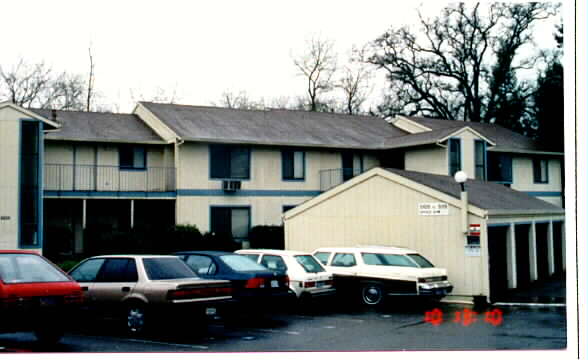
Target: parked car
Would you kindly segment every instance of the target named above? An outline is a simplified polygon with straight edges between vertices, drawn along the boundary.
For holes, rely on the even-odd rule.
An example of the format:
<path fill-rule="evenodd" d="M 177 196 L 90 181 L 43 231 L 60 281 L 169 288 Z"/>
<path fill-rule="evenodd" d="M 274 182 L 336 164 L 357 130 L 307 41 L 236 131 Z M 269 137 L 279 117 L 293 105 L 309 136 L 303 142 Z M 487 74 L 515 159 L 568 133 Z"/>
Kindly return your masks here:
<path fill-rule="evenodd" d="M 255 308 L 267 310 L 273 306 L 283 304 L 294 296 L 289 287 L 289 279 L 286 273 L 277 269 L 273 271 L 266 268 L 245 256 L 229 252 L 217 251 L 184 251 L 175 254 L 181 259 L 201 277 L 208 279 L 226 279 L 231 281 L 233 286 L 233 295 L 236 300 L 249 308 Z"/>
<path fill-rule="evenodd" d="M 70 270 L 70 274 L 81 286 L 90 309 L 103 314 L 115 315 L 123 320 L 128 331 L 132 333 L 141 333 L 153 323 L 164 318 L 171 319 L 183 319 L 192 318 L 195 327 L 204 323 L 207 314 L 216 314 L 217 308 L 232 298 L 232 289 L 229 281 L 204 279 L 199 278 L 189 267 L 176 256 L 156 255 L 109 255 L 92 257 L 83 261 Z"/>
<path fill-rule="evenodd" d="M 297 251 L 283 250 L 251 249 L 244 249 L 242 250 L 237 250 L 236 253 L 249 257 L 258 263 L 273 271 L 286 271 L 290 281 L 289 284 L 290 288 L 296 295 L 298 299 L 314 298 L 323 296 L 334 295 L 336 290 L 333 286 L 333 277 L 331 273 L 327 272 L 321 264 L 309 253 Z"/>
<path fill-rule="evenodd" d="M 344 247 L 321 248 L 314 250 L 313 255 L 326 266 L 327 270 L 333 273 L 337 290 L 344 289 L 358 295 L 363 304 L 373 306 L 381 304 L 384 300 L 385 296 L 392 295 L 416 296 L 422 298 L 440 299 L 450 293 L 453 287 L 447 279 L 447 273 L 445 269 L 437 268 L 430 262 L 416 251 L 408 249 L 393 247 L 369 246 L 365 247 Z"/>
<path fill-rule="evenodd" d="M 69 318 L 81 304 L 83 300 L 83 295 L 80 286 L 50 261 L 33 251 L 7 250 L 0 250 L 0 332 L 33 331 L 39 341 L 49 343 L 57 342 L 62 337 L 65 325 L 69 322 Z"/>

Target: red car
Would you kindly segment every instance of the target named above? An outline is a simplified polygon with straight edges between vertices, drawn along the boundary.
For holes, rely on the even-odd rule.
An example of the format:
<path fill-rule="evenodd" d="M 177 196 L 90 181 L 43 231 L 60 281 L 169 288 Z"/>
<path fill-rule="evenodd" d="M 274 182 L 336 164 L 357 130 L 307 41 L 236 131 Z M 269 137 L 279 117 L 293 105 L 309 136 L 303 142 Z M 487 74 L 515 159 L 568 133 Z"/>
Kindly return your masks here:
<path fill-rule="evenodd" d="M 70 314 L 79 307 L 83 300 L 83 294 L 80 286 L 64 272 L 45 258 L 33 251 L 11 250 L 0 250 L 0 332 L 5 333 L 23 331 L 33 331 L 40 342 L 57 342 L 61 338 Z"/>

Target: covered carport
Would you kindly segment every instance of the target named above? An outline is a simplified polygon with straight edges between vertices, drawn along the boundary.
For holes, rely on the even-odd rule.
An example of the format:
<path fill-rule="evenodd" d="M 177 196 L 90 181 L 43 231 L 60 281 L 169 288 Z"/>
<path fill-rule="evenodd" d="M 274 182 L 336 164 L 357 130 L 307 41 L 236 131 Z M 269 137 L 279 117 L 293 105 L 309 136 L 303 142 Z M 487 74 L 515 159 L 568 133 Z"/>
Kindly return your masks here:
<path fill-rule="evenodd" d="M 448 176 L 392 169 L 374 168 L 286 212 L 284 216 L 286 249 L 310 251 L 320 247 L 381 245 L 405 247 L 416 250 L 438 266 L 447 269 L 449 278 L 455 287 L 451 297 L 460 301 L 466 298 L 496 302 L 505 300 L 513 291 L 534 289 L 552 278 L 557 272 L 564 273 L 565 253 L 564 219 L 565 211 L 560 207 L 496 183 L 467 179 L 464 193 L 452 177 Z"/>

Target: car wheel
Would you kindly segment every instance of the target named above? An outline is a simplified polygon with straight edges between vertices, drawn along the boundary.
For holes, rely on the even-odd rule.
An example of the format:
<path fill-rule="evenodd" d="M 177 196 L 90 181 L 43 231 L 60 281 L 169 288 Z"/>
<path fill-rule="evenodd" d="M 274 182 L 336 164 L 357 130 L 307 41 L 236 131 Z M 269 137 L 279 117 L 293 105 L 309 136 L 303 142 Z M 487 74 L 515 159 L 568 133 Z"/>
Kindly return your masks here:
<path fill-rule="evenodd" d="M 364 305 L 373 306 L 379 305 L 383 302 L 384 296 L 383 286 L 379 283 L 363 283 L 361 286 L 361 300 Z"/>
<path fill-rule="evenodd" d="M 146 310 L 146 305 L 138 302 L 133 302 L 127 305 L 125 313 L 126 327 L 128 332 L 132 334 L 140 334 L 144 332 L 146 328 L 147 321 Z"/>

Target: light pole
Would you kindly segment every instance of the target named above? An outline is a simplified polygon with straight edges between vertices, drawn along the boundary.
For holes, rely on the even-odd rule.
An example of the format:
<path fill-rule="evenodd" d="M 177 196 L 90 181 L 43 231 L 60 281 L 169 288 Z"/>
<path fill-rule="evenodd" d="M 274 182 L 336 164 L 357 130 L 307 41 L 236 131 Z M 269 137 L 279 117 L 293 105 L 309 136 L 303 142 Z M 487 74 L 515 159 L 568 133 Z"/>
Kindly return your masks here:
<path fill-rule="evenodd" d="M 455 181 L 460 184 L 461 188 L 461 217 L 462 233 L 467 234 L 469 230 L 467 221 L 468 211 L 467 206 L 468 208 L 468 199 L 467 192 L 465 189 L 465 183 L 467 180 L 467 174 L 463 171 L 457 171 L 454 176 Z"/>

